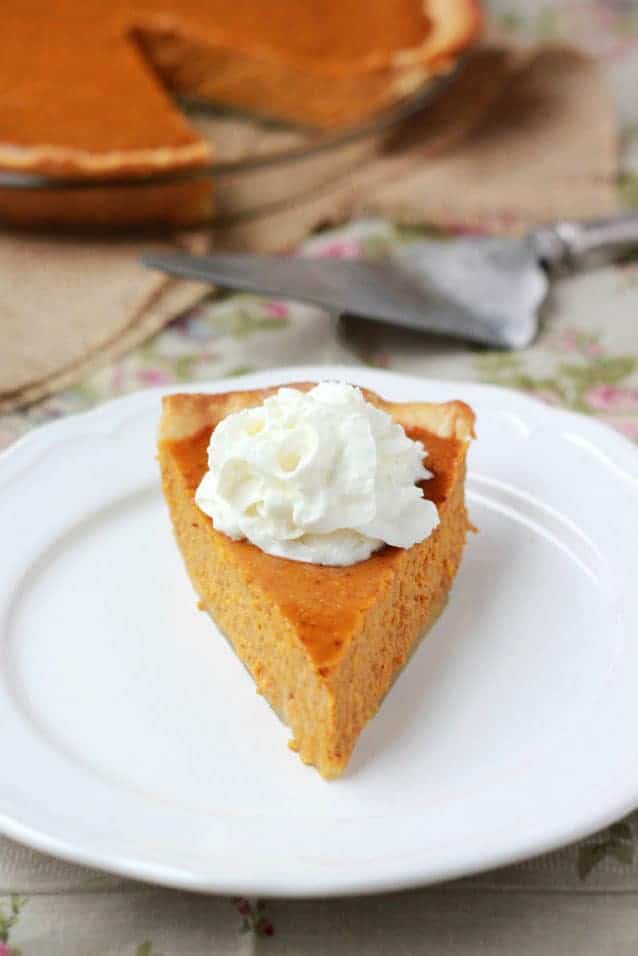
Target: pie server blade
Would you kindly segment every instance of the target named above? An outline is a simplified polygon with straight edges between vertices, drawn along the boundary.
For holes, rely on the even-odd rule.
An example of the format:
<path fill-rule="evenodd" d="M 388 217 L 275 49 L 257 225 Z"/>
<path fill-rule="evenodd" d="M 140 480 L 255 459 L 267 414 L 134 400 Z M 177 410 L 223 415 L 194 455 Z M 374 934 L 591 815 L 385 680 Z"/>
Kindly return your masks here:
<path fill-rule="evenodd" d="M 493 347 L 519 349 L 527 347 L 537 335 L 540 308 L 548 292 L 550 273 L 588 265 L 600 258 L 616 258 L 638 248 L 638 214 L 590 222 L 563 222 L 540 228 L 521 238 L 469 237 L 445 240 L 423 239 L 400 246 L 388 257 L 373 262 L 362 261 L 234 254 L 199 256 L 178 253 L 142 255 L 142 264 L 174 276 L 205 281 L 221 287 L 315 304 L 336 313 L 348 313 L 413 329 L 447 335 Z"/>

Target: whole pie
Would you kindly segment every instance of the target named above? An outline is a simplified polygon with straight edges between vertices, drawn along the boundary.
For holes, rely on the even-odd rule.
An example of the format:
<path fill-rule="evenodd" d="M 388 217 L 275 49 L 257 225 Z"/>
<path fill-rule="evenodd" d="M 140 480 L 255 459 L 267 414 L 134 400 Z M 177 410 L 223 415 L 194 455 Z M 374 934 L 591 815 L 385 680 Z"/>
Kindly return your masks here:
<path fill-rule="evenodd" d="M 430 75 L 445 68 L 476 34 L 479 21 L 477 0 L 347 0 L 108 0 L 58 0 L 53 4 L 36 0 L 25 7 L 23 0 L 5 0 L 0 38 L 0 170 L 79 178 L 142 176 L 155 173 L 186 173 L 211 162 L 211 146 L 188 124 L 171 97 L 186 94 L 227 106 L 305 124 L 332 127 L 357 122 L 409 92 Z M 201 218 L 211 209 L 211 185 L 206 179 L 148 188 L 31 195 L 22 191 L 0 190 L 0 216 L 22 222 L 150 220 L 185 223 Z"/>
<path fill-rule="evenodd" d="M 177 394 L 164 397 L 158 445 L 163 490 L 170 512 L 176 539 L 201 606 L 209 612 L 251 674 L 258 688 L 294 735 L 290 746 L 325 778 L 336 778 L 345 769 L 361 730 L 374 714 L 418 641 L 443 609 L 460 562 L 469 525 L 464 500 L 465 459 L 474 424 L 474 413 L 463 402 L 392 404 L 367 391 L 364 397 L 402 425 L 408 437 L 421 440 L 427 450 L 427 467 L 433 476 L 422 484 L 423 494 L 435 503 L 440 523 L 429 537 L 407 549 L 385 546 L 364 561 L 340 568 L 274 557 L 245 540 L 231 540 L 195 505 L 195 492 L 207 468 L 207 449 L 213 429 L 229 413 L 261 404 L 275 389 L 221 394 Z M 307 390 L 313 386 L 300 383 L 292 387 Z"/>

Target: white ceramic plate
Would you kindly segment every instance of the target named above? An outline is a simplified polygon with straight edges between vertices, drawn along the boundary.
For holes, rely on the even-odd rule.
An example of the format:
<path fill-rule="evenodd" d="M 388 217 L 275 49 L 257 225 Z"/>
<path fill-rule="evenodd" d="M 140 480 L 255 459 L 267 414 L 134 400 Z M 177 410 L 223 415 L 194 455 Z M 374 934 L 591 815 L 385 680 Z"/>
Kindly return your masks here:
<path fill-rule="evenodd" d="M 638 453 L 624 438 L 586 418 L 555 411 L 520 395 L 493 387 L 426 381 L 373 370 L 325 367 L 280 370 L 211 384 L 214 391 L 303 379 L 348 378 L 396 400 L 466 399 L 478 413 L 478 437 L 471 451 L 468 493 L 471 518 L 481 531 L 471 539 L 447 609 L 364 732 L 345 777 L 327 784 L 286 748 L 289 733 L 255 692 L 252 681 L 196 603 L 171 535 L 153 456 L 160 392 L 142 392 L 29 434 L 0 459 L 0 746 L 3 770 L 0 786 L 0 828 L 6 835 L 61 857 L 154 882 L 209 891 L 305 896 L 386 890 L 447 878 L 545 851 L 602 826 L 638 805 L 638 763 L 634 736 L 638 723 Z"/>

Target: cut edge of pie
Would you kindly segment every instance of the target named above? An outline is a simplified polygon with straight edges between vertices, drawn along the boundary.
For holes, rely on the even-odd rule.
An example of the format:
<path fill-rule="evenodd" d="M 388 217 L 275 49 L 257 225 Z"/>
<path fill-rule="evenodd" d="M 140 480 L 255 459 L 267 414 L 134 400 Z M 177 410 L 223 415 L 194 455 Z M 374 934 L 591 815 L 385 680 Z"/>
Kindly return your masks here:
<path fill-rule="evenodd" d="M 217 38 L 195 30 L 189 31 L 169 17 L 138 25 L 135 31 L 137 41 L 170 90 L 270 118 L 332 130 L 364 121 L 380 110 L 416 90 L 430 78 L 448 70 L 463 49 L 467 48 L 479 33 L 482 21 L 478 0 L 423 0 L 423 38 L 410 47 L 339 59 L 326 54 L 313 60 L 279 49 L 269 49 L 245 38 L 232 41 L 221 27 Z"/>
<path fill-rule="evenodd" d="M 441 523 L 430 537 L 408 549 L 385 547 L 365 561 L 346 567 L 325 567 L 268 556 L 248 541 L 233 541 L 214 529 L 212 521 L 195 504 L 194 493 L 207 466 L 206 452 L 212 429 L 229 413 L 260 404 L 277 388 L 218 394 L 175 394 L 164 397 L 157 449 L 163 488 L 177 542 L 201 606 L 208 611 L 252 676 L 257 687 L 294 735 L 290 745 L 327 780 L 339 776 L 347 765 L 360 732 L 375 713 L 415 646 L 443 609 L 460 561 L 469 525 L 464 502 L 465 457 L 474 432 L 474 413 L 465 403 L 391 403 L 364 389 L 365 398 L 395 418 L 411 437 L 420 437 L 429 453 L 425 463 L 434 476 L 423 483 L 424 493 L 436 503 Z M 297 383 L 289 387 L 308 390 L 313 384 Z"/>

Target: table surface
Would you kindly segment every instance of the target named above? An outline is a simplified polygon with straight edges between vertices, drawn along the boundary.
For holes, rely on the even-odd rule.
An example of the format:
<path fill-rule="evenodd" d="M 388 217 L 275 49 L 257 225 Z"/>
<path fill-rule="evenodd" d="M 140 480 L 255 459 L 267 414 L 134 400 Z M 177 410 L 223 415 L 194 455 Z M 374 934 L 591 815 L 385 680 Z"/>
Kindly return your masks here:
<path fill-rule="evenodd" d="M 94 956 L 112 954 L 153 955 L 266 952 L 275 954 L 354 953 L 510 954 L 518 953 L 638 954 L 638 813 L 577 845 L 518 865 L 446 885 L 379 897 L 304 902 L 235 900 L 163 890 L 62 863 L 0 838 L 0 956 Z M 549 403 L 594 415 L 638 442 L 638 264 L 634 263 L 562 279 L 556 284 L 538 341 L 522 354 L 488 352 L 358 320 L 329 318 L 313 308 L 237 294 L 209 299 L 141 347 L 75 386 L 23 412 L 0 417 L 0 448 L 35 425 L 90 406 L 109 397 L 152 385 L 210 379 L 282 364 L 324 363 L 365 364 L 439 378 L 490 382 L 521 389 Z M 492 15 L 503 30 L 535 40 L 570 39 L 601 58 L 614 96 L 623 137 L 623 199 L 638 206 L 638 0 L 561 0 L 492 0 Z M 307 242 L 312 254 L 343 257 L 374 256 L 414 236 L 382 220 L 356 222 Z"/>

